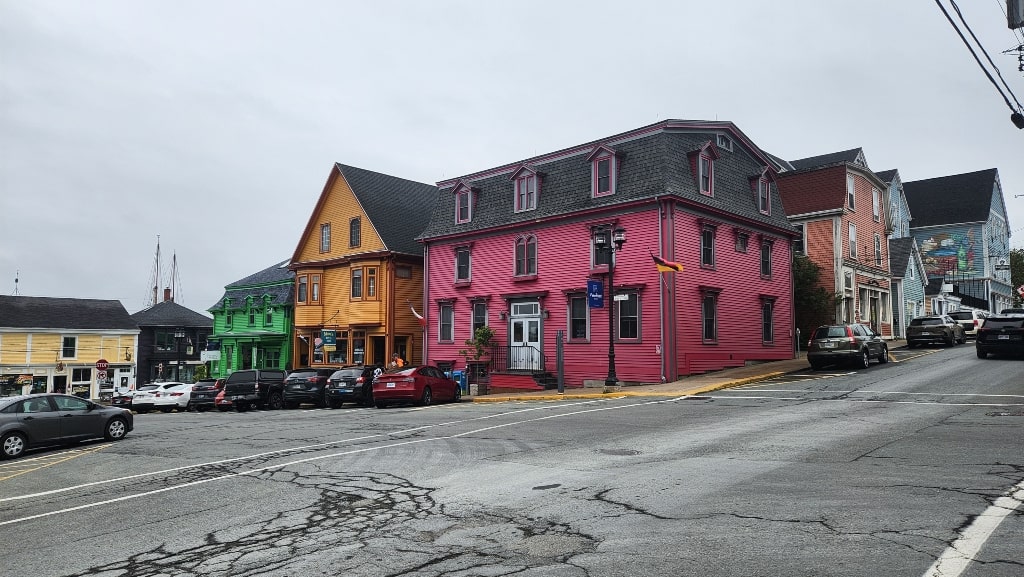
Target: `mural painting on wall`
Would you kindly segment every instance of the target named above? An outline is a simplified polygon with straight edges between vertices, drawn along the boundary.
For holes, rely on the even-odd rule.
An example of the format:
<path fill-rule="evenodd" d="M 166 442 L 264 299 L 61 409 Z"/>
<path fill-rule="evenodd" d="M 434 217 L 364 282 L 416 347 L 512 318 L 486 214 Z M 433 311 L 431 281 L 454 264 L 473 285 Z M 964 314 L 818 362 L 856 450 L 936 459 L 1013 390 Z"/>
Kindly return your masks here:
<path fill-rule="evenodd" d="M 980 275 L 979 271 L 975 270 L 976 245 L 973 230 L 966 233 L 941 233 L 930 236 L 921 243 L 921 252 L 925 268 L 929 277 L 942 276 L 949 273 L 972 275 Z"/>

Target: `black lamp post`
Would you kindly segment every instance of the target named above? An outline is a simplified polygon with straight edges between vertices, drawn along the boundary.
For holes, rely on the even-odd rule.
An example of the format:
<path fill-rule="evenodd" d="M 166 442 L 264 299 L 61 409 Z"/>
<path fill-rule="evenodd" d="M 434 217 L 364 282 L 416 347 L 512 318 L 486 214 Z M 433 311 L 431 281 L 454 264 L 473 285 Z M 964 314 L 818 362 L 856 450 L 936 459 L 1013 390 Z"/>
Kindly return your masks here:
<path fill-rule="evenodd" d="M 622 250 L 622 246 L 626 241 L 624 227 L 617 227 L 612 231 L 607 228 L 596 231 L 594 242 L 598 250 L 606 251 L 608 255 L 608 289 L 607 294 L 609 315 L 608 313 L 609 325 L 608 372 L 605 382 L 605 387 L 616 387 L 618 383 L 615 366 L 614 340 L 615 336 L 614 327 L 614 286 L 613 282 L 614 260 L 614 252 Z"/>
<path fill-rule="evenodd" d="M 184 328 L 177 328 L 174 335 L 176 341 L 177 363 L 176 380 L 179 382 L 183 382 L 182 372 L 184 363 L 182 355 L 182 341 L 186 336 Z"/>

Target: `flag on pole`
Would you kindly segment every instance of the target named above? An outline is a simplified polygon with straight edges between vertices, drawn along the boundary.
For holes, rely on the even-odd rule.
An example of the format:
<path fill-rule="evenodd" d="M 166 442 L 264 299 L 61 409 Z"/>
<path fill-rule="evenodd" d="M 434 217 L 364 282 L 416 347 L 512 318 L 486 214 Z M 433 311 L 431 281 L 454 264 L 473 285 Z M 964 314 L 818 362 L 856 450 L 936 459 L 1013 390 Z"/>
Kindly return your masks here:
<path fill-rule="evenodd" d="M 410 302 L 410 308 L 413 314 L 417 319 L 421 327 L 426 327 L 426 320 L 423 316 L 418 313 Z"/>
<path fill-rule="evenodd" d="M 667 261 L 657 256 L 652 254 L 652 257 L 657 267 L 658 271 L 662 273 L 667 272 L 683 272 L 683 265 L 680 263 L 671 261 Z"/>

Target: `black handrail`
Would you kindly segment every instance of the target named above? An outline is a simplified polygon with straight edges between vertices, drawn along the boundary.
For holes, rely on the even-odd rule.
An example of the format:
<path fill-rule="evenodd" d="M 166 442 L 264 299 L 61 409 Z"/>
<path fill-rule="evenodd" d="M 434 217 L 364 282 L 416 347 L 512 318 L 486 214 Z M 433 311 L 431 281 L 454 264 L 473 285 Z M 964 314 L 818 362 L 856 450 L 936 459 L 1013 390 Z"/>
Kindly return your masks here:
<path fill-rule="evenodd" d="M 546 370 L 547 357 L 536 347 L 529 345 L 499 345 L 491 348 L 491 370 L 504 372 L 511 371 L 537 372 Z"/>

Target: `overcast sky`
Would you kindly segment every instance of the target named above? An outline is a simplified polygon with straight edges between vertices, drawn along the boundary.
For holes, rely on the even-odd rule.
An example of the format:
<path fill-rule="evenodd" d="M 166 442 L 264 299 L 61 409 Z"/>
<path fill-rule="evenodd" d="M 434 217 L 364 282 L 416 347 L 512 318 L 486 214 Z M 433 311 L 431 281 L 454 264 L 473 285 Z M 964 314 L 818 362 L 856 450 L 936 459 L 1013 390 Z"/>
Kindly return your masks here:
<path fill-rule="evenodd" d="M 1013 247 L 1024 247 L 1024 132 L 1009 122 L 1010 111 L 933 0 L 781 1 L 417 1 L 100 1 L 0 0 L 0 294 L 120 300 L 131 314 L 148 306 L 158 234 L 165 270 L 177 255 L 178 303 L 202 313 L 218 301 L 226 285 L 291 256 L 335 161 L 428 184 L 611 135 L 668 118 L 732 121 L 763 150 L 790 160 L 861 147 L 872 170 L 898 169 L 905 182 L 997 167 L 1004 191 Z M 964 16 L 1017 98 L 1024 99 L 1024 74 L 1004 51 L 1024 43 L 1006 24 L 1004 0 L 960 0 Z"/>

